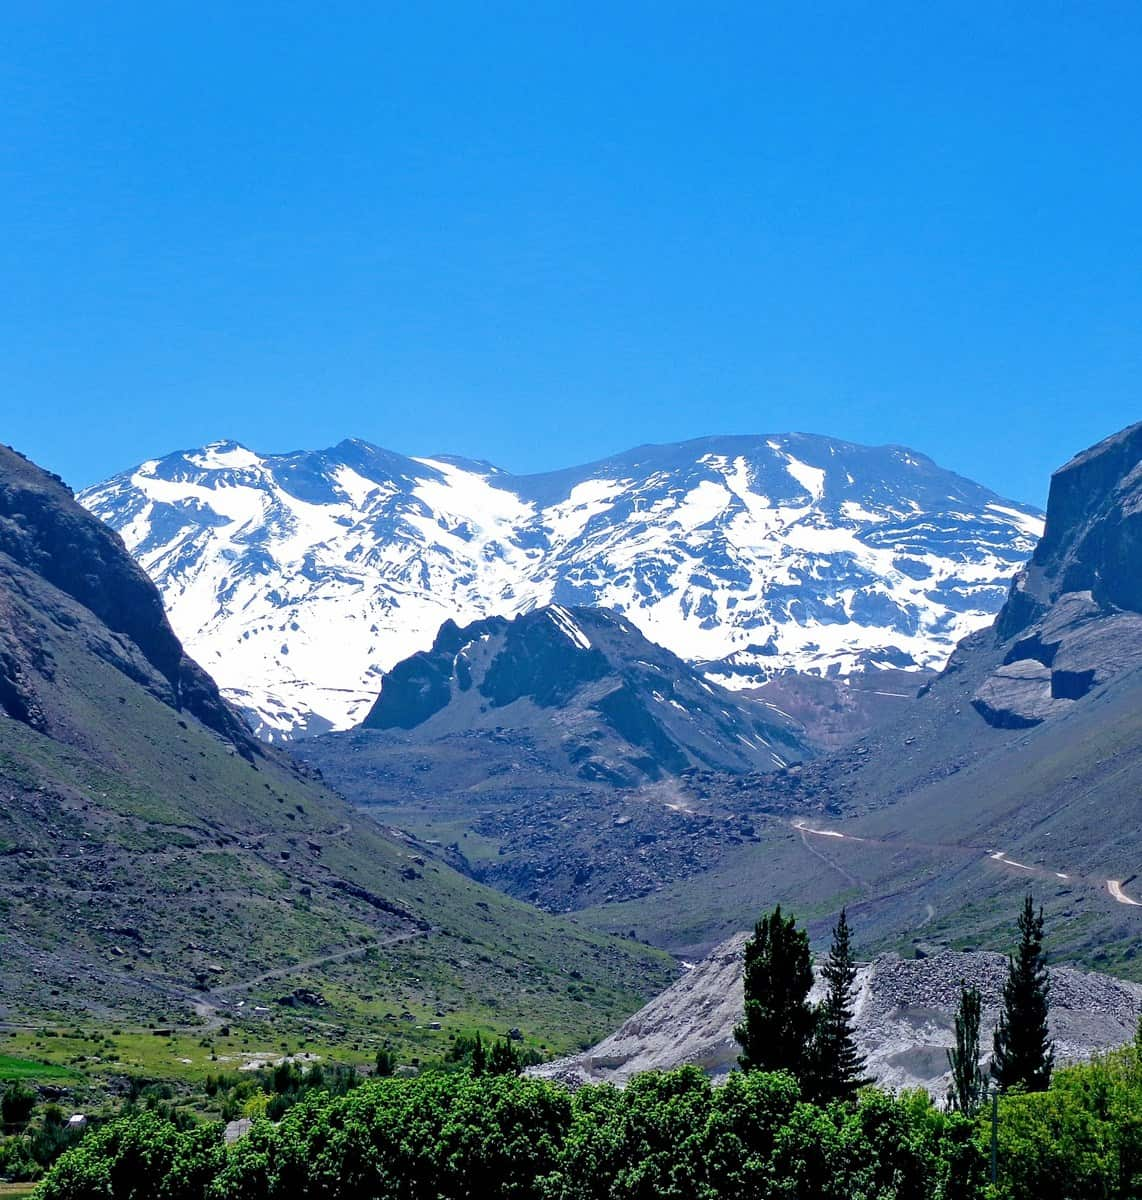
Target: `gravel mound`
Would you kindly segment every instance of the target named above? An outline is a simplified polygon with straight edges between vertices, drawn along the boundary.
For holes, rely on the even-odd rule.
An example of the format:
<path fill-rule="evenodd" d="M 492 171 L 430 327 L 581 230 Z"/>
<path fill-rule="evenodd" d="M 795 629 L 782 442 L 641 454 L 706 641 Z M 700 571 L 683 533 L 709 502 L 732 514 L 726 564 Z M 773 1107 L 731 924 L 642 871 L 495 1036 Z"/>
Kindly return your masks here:
<path fill-rule="evenodd" d="M 948 1086 L 946 1050 L 954 1044 L 953 1014 L 964 982 L 978 987 L 983 997 L 982 1048 L 989 1053 L 1007 967 L 1005 956 L 996 953 L 947 951 L 919 960 L 886 955 L 860 967 L 856 983 L 856 1035 L 871 1077 L 886 1088 L 922 1087 L 942 1100 Z M 732 1030 L 742 1017 L 742 950 L 748 934 L 739 934 L 727 941 L 595 1047 L 581 1054 L 532 1068 L 531 1073 L 571 1084 L 608 1081 L 621 1084 L 638 1072 L 695 1063 L 716 1079 L 735 1067 L 738 1048 Z M 1051 1025 L 1058 1062 L 1077 1061 L 1131 1039 L 1142 1012 L 1142 985 L 1067 967 L 1053 967 Z"/>

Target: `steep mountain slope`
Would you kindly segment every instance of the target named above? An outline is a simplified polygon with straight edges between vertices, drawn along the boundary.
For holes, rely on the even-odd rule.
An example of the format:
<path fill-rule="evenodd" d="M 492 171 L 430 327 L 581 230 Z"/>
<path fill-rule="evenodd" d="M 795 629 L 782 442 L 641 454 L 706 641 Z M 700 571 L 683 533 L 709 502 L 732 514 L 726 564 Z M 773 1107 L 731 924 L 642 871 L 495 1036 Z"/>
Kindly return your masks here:
<path fill-rule="evenodd" d="M 972 703 L 992 725 L 1030 726 L 1065 711 L 1094 688 L 1126 670 L 1142 666 L 1142 422 L 1079 455 L 1054 475 L 1051 488 L 1049 532 L 1018 579 L 997 622 L 997 635 L 1008 645 L 1003 663 L 981 687 Z"/>
<path fill-rule="evenodd" d="M 148 462 L 82 494 L 82 502 L 115 529 L 160 588 L 175 630 L 269 739 L 350 726 L 366 715 L 384 671 L 431 643 L 442 623 L 513 615 L 551 604 L 613 608 L 650 637 L 730 686 L 753 686 L 780 672 L 846 673 L 867 666 L 940 668 L 960 637 L 988 622 L 1003 601 L 1010 575 L 1029 555 L 1041 530 L 1041 515 L 942 469 L 923 456 L 899 447 L 870 448 L 808 435 L 707 438 L 669 446 L 646 446 L 591 465 L 545 475 L 518 477 L 465 459 L 409 459 L 352 439 L 328 450 L 265 456 L 226 441 Z"/>
<path fill-rule="evenodd" d="M 608 610 L 549 606 L 511 620 L 494 616 L 460 628 L 446 621 L 430 650 L 405 660 L 384 677 L 380 696 L 361 726 L 366 729 L 415 728 L 423 739 L 483 729 L 529 729 L 557 740 L 569 767 L 582 778 L 629 784 L 662 777 L 695 766 L 734 771 L 775 768 L 806 755 L 792 722 L 760 703 L 739 699 L 712 684 L 670 652 L 648 641 L 627 620 Z"/>
<path fill-rule="evenodd" d="M 679 775 L 698 769 L 740 773 L 766 772 L 807 754 L 797 725 L 771 707 L 713 685 L 671 652 L 646 640 L 627 619 L 607 610 L 553 605 L 514 618 L 490 617 L 461 628 L 446 621 L 431 649 L 411 656 L 387 674 L 377 702 L 358 730 L 309 738 L 294 745 L 295 754 L 319 769 L 331 786 L 379 818 L 449 847 L 450 861 L 469 874 L 550 910 L 648 894 L 664 869 L 675 878 L 703 868 L 722 845 L 739 843 L 752 832 L 738 822 L 711 821 L 676 803 Z M 643 869 L 653 849 L 655 871 Z"/>
<path fill-rule="evenodd" d="M 572 1041 L 628 1008 L 670 974 L 662 959 L 630 943 L 603 939 L 541 915 L 452 872 L 405 835 L 384 832 L 248 734 L 205 675 L 185 655 L 162 615 L 158 594 L 115 537 L 77 504 L 64 486 L 9 450 L 0 449 L 0 998 L 0 1019 L 11 1027 L 76 1019 L 165 1024 L 198 1021 L 237 1056 L 247 1036 L 306 1036 L 330 1043 L 413 1039 L 425 1047 L 472 1023 L 515 1026 L 552 1043 Z M 325 992 L 320 1016 L 273 1001 L 305 984 L 302 995 Z M 403 1008 L 423 1023 L 417 1028 L 398 1019 Z M 426 1018 L 439 1008 L 438 1031 L 428 1031 Z"/>
<path fill-rule="evenodd" d="M 797 726 L 772 707 L 713 685 L 670 652 L 648 641 L 626 619 L 606 610 L 570 608 L 554 605 L 513 618 L 492 617 L 461 628 L 446 621 L 431 650 L 413 655 L 385 676 L 380 696 L 360 729 L 298 741 L 293 750 L 342 793 L 380 818 L 413 830 L 426 841 L 446 843 L 453 862 L 467 873 L 556 912 L 583 903 L 644 895 L 659 881 L 639 868 L 649 845 L 669 860 L 673 878 L 700 868 L 716 845 L 748 835 L 739 825 L 703 819 L 696 830 L 687 807 L 674 804 L 678 775 L 697 769 L 734 772 L 770 771 L 806 754 Z"/>
<path fill-rule="evenodd" d="M 759 832 L 760 844 L 740 847 L 704 874 L 664 886 L 652 907 L 643 900 L 594 910 L 588 916 L 602 928 L 636 929 L 673 948 L 702 948 L 750 920 L 763 905 L 782 898 L 818 922 L 813 929 L 822 935 L 829 911 L 845 898 L 871 946 L 924 944 L 995 945 L 1019 892 L 1032 885 L 1047 905 L 1058 951 L 1137 976 L 1142 932 L 1142 729 L 1142 665 L 1139 661 L 1137 578 L 1142 577 L 1142 545 L 1136 535 L 1142 430 L 1138 425 L 1093 447 L 1058 472 L 1052 482 L 1045 537 L 1030 566 L 1017 578 L 996 626 L 963 640 L 945 670 L 898 720 L 862 737 L 855 745 L 804 765 L 756 778 L 748 795 L 734 781 L 702 780 L 707 811 L 734 801 Z M 1018 690 L 1006 689 L 1012 665 L 1026 672 Z"/>
<path fill-rule="evenodd" d="M 251 758 L 256 746 L 244 725 L 221 700 L 213 682 L 184 652 L 164 616 L 161 599 L 138 566 L 123 551 L 122 544 L 108 528 L 90 519 L 71 499 L 63 484 L 8 448 L 0 446 L 0 551 L 9 565 L 10 577 L 30 586 L 25 571 L 35 573 L 106 626 L 112 638 L 94 648 L 168 704 L 186 710 Z M 37 678 L 43 684 L 43 663 L 34 630 L 17 626 L 15 611 L 9 607 L 0 636 L 0 704 L 7 713 L 42 730 L 51 728 L 50 693 L 34 690 Z"/>

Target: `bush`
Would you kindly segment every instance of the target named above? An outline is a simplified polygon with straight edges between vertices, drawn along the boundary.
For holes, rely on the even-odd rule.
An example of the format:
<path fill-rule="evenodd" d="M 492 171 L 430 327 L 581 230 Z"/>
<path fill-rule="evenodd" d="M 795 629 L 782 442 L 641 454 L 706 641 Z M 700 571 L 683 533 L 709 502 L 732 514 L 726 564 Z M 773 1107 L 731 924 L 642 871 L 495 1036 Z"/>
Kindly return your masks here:
<path fill-rule="evenodd" d="M 276 1124 L 259 1118 L 248 1136 L 227 1148 L 218 1125 L 183 1130 L 156 1112 L 140 1111 L 95 1131 L 62 1155 L 43 1183 L 42 1200 L 353 1200 L 457 1200 L 490 1195 L 517 1200 L 977 1200 L 992 1195 L 986 1184 L 989 1120 L 939 1111 L 924 1092 L 893 1097 L 869 1087 L 853 1102 L 807 1103 L 793 1077 L 782 1073 L 736 1074 L 716 1088 L 695 1068 L 638 1076 L 623 1090 L 607 1085 L 587 1086 L 572 1094 L 555 1084 L 526 1077 L 479 1075 L 459 1069 L 407 1079 L 380 1078 L 337 1096 L 309 1089 Z M 1000 1200 L 1135 1200 L 1142 1195 L 1142 1050 L 1130 1047 L 1089 1064 L 1057 1071 L 1048 1093 L 1005 1096 L 1000 1103 Z M 9 1161 L 23 1162 L 24 1149 L 9 1149 Z"/>
<path fill-rule="evenodd" d="M 1001 1098 L 999 1106 L 999 1150 L 1001 1174 L 998 1196 L 1004 1200 L 1067 1200 L 1071 1197 L 1097 1197 L 1101 1200 L 1135 1200 L 1142 1195 L 1142 1047 L 1137 1043 L 1084 1064 L 1056 1070 L 1049 1091 L 1030 1094 L 1012 1094 Z M 982 1143 L 990 1136 L 986 1125 L 979 1134 Z"/>
<path fill-rule="evenodd" d="M 0 1119 L 6 1128 L 18 1127 L 27 1123 L 31 1116 L 37 1100 L 37 1093 L 27 1085 L 18 1081 L 8 1084 L 0 1098 Z"/>

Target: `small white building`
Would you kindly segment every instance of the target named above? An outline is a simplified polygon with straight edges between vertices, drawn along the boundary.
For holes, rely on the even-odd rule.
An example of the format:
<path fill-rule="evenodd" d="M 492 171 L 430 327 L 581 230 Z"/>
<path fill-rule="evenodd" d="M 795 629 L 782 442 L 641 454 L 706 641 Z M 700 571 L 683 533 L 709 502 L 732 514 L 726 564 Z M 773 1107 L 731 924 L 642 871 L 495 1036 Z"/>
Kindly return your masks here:
<path fill-rule="evenodd" d="M 248 1134 L 253 1124 L 252 1120 L 247 1117 L 230 1121 L 224 1128 L 224 1139 L 227 1144 L 232 1144 Z"/>

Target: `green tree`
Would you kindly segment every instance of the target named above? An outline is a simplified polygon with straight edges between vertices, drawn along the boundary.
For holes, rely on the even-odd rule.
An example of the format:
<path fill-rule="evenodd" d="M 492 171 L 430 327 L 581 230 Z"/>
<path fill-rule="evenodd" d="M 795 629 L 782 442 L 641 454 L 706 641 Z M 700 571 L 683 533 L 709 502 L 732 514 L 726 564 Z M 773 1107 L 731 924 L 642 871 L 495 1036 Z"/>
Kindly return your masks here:
<path fill-rule="evenodd" d="M 813 1046 L 810 1091 L 821 1102 L 852 1099 L 860 1088 L 870 1081 L 864 1076 L 865 1060 L 856 1047 L 853 1024 L 854 987 L 857 970 L 851 944 L 851 931 L 847 921 L 846 909 L 842 908 L 838 922 L 834 928 L 829 956 L 821 972 L 827 984 L 827 993 L 817 1012 L 817 1025 Z"/>
<path fill-rule="evenodd" d="M 488 1055 L 487 1068 L 487 1073 L 491 1075 L 520 1075 L 522 1068 L 522 1064 L 520 1056 L 512 1043 L 508 1038 L 504 1037 L 494 1043 Z"/>
<path fill-rule="evenodd" d="M 7 1128 L 26 1124 L 32 1115 L 37 1099 L 37 1092 L 17 1080 L 8 1085 L 0 1099 L 0 1119 Z"/>
<path fill-rule="evenodd" d="M 478 1076 L 482 1075 L 486 1072 L 488 1064 L 487 1053 L 480 1034 L 477 1030 L 471 1052 L 471 1070 L 473 1075 Z"/>
<path fill-rule="evenodd" d="M 395 1054 L 391 1049 L 384 1048 L 377 1050 L 375 1061 L 375 1072 L 378 1078 L 386 1078 L 394 1075 L 397 1065 L 397 1059 Z"/>
<path fill-rule="evenodd" d="M 1044 930 L 1042 909 L 1035 913 L 1032 896 L 1027 894 L 1018 922 L 1019 944 L 1015 955 L 1009 958 L 1008 976 L 1004 986 L 1003 1006 L 995 1033 L 992 1072 L 1001 1091 L 1017 1087 L 1029 1092 L 1042 1091 L 1049 1086 L 1055 1053 L 1049 1036 L 1048 1021 L 1050 981 L 1043 948 Z"/>
<path fill-rule="evenodd" d="M 962 985 L 960 998 L 954 1020 L 956 1037 L 956 1047 L 947 1051 L 947 1060 L 952 1077 L 948 1094 L 949 1107 L 969 1117 L 976 1115 L 986 1094 L 987 1081 L 980 1064 L 980 1028 L 982 1001 L 978 988 Z"/>
<path fill-rule="evenodd" d="M 800 1079 L 806 1074 L 817 1015 L 808 1000 L 813 981 L 808 934 L 796 927 L 795 917 L 783 917 L 779 904 L 771 914 L 763 916 L 744 948 L 744 1021 L 733 1032 L 742 1049 L 738 1062 L 744 1070 L 786 1070 Z"/>

